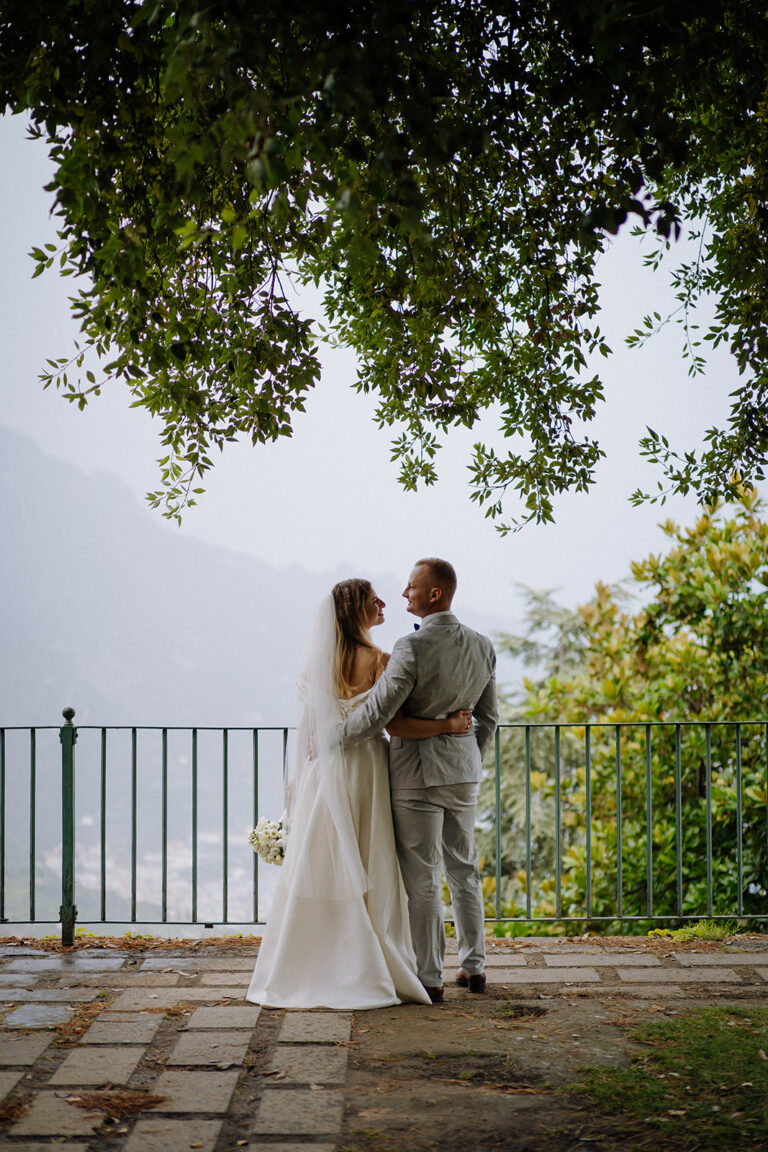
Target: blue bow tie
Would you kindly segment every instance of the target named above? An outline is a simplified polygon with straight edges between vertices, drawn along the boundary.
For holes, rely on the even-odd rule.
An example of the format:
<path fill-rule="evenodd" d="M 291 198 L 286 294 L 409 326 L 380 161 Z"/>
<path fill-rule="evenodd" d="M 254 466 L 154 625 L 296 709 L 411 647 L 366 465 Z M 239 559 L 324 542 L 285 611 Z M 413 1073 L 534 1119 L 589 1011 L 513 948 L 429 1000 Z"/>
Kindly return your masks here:
<path fill-rule="evenodd" d="M 421 625 L 417 623 L 416 622 L 413 626 L 414 631 L 418 631 L 420 629 Z"/>

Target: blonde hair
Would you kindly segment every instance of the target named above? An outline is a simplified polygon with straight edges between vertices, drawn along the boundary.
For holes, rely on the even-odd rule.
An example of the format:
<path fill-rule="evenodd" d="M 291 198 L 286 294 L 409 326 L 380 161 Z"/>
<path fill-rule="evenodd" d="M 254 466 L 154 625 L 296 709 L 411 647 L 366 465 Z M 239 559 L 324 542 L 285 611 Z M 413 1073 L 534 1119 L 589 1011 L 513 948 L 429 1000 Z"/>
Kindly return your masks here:
<path fill-rule="evenodd" d="M 365 620 L 367 602 L 373 590 L 371 583 L 366 580 L 354 578 L 337 583 L 332 590 L 335 612 L 336 634 L 336 646 L 333 672 L 335 685 L 340 696 L 349 695 L 355 686 L 351 682 L 356 652 L 360 646 L 380 655 L 382 651 L 371 641 Z"/>

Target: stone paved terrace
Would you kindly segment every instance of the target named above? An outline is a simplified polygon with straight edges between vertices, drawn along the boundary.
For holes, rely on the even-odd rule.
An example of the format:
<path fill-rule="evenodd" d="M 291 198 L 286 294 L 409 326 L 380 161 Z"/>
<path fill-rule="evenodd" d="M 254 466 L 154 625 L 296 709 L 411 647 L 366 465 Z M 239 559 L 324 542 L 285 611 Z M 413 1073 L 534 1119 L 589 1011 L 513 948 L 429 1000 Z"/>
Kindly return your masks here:
<path fill-rule="evenodd" d="M 636 1048 L 630 1033 L 637 1024 L 660 1014 L 681 1014 L 707 1003 L 764 1004 L 768 987 L 768 937 L 734 937 L 729 945 L 673 943 L 636 938 L 489 940 L 487 993 L 475 996 L 451 984 L 457 963 L 454 949 L 447 955 L 445 1005 L 407 1006 L 366 1012 L 278 1011 L 251 1006 L 243 999 L 257 947 L 178 947 L 163 951 L 92 947 L 56 953 L 7 942 L 0 944 L 0 1090 L 3 1095 L 0 1148 L 34 1152 L 54 1146 L 74 1152 L 170 1152 L 195 1148 L 204 1152 L 390 1152 L 394 1150 L 499 1148 L 564 1150 L 586 1147 L 578 1099 L 557 1093 L 584 1065 L 614 1065 L 628 1060 Z"/>

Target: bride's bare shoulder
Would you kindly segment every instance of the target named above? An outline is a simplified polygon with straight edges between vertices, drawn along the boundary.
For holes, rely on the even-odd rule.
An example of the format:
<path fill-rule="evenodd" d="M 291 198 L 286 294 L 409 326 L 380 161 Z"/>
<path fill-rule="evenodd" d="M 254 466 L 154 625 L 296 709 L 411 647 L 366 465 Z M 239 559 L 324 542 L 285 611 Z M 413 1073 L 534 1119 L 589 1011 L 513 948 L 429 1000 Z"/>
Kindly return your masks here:
<path fill-rule="evenodd" d="M 352 697 L 372 687 L 383 671 L 389 655 L 367 646 L 359 645 L 355 652 L 348 695 Z"/>

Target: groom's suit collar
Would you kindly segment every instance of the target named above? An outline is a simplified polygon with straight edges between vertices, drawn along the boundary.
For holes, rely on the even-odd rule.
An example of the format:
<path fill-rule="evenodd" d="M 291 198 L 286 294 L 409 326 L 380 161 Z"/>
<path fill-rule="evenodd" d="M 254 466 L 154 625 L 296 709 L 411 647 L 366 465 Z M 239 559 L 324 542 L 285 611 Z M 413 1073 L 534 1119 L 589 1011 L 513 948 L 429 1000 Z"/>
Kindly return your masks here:
<path fill-rule="evenodd" d="M 435 625 L 458 623 L 456 616 L 450 610 L 444 610 L 429 615 L 422 619 L 420 625 L 420 630 Z"/>

